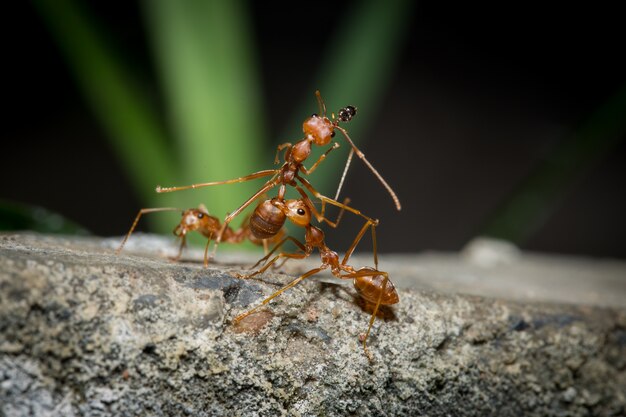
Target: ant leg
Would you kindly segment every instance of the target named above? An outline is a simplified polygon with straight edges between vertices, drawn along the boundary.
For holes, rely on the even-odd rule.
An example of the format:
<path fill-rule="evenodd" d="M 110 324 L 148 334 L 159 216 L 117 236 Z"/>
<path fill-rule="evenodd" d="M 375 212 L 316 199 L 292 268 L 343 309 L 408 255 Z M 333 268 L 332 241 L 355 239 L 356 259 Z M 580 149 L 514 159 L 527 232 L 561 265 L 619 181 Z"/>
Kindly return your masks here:
<path fill-rule="evenodd" d="M 310 256 L 310 251 L 307 251 L 305 246 L 300 242 L 296 239 L 290 236 L 288 236 L 282 240 L 265 256 L 258 261 L 252 268 L 253 269 L 263 262 L 267 261 L 272 254 L 285 243 L 288 241 L 291 241 L 295 244 L 304 252 L 303 254 L 297 253 L 290 253 L 282 252 L 264 264 L 262 268 L 250 274 L 244 275 L 238 275 L 239 278 L 244 278 L 246 279 L 255 276 L 264 272 L 273 264 L 280 258 L 292 258 L 303 259 Z"/>
<path fill-rule="evenodd" d="M 324 217 L 325 205 L 326 202 L 333 205 L 340 207 L 343 212 L 344 209 L 360 216 L 366 220 L 366 222 L 346 253 L 343 263 L 345 265 L 363 236 L 368 227 L 375 228 L 379 222 L 377 219 L 372 219 L 364 215 L 358 210 L 329 198 L 324 196 L 317 192 L 307 180 L 298 176 L 297 178 L 301 181 L 303 185 L 309 189 L 309 191 L 322 201 L 322 208 L 320 213 L 316 214 L 317 212 L 311 203 L 312 212 L 315 214 L 318 221 L 325 221 L 332 226 L 332 224 Z M 376 234 L 374 230 L 372 228 L 373 248 L 374 263 L 378 266 Z M 298 187 L 296 187 L 305 199 L 305 192 Z M 337 225 L 341 217 L 342 213 L 341 211 L 336 223 Z"/>
<path fill-rule="evenodd" d="M 237 316 L 233 321 L 236 323 L 240 321 L 264 305 L 268 303 L 273 299 L 285 291 L 293 287 L 303 280 L 321 271 L 324 268 L 315 268 L 302 275 L 291 282 L 270 296 L 263 300 L 261 304 L 255 307 L 248 311 Z"/>
<path fill-rule="evenodd" d="M 363 268 L 363 269 L 350 273 L 341 276 L 342 279 L 351 279 L 366 276 L 374 276 L 383 275 L 384 277 L 382 285 L 382 288 L 379 293 L 377 301 L 373 310 L 372 315 L 369 322 L 368 328 L 363 338 L 363 348 L 366 355 L 371 362 L 373 359 L 367 347 L 367 339 L 370 333 L 376 318 L 376 316 L 380 307 L 383 295 L 386 289 L 387 283 L 389 282 L 388 273 L 382 271 L 367 269 Z"/>
<path fill-rule="evenodd" d="M 142 215 L 148 213 L 166 211 L 182 211 L 182 209 L 176 208 L 142 208 L 138 213 L 129 231 L 121 243 L 119 247 L 115 250 L 116 256 L 120 254 L 127 241 L 133 232 L 137 225 Z"/>
<path fill-rule="evenodd" d="M 334 199 L 338 200 L 344 181 L 347 175 L 348 170 L 351 163 L 352 158 L 354 154 L 354 149 L 351 149 L 348 156 L 345 167 L 340 180 Z"/>
<path fill-rule="evenodd" d="M 267 239 L 263 239 L 262 242 L 264 251 L 264 255 L 267 256 L 268 254 L 269 249 Z"/>
<path fill-rule="evenodd" d="M 194 184 L 186 186 L 168 187 L 161 187 L 160 185 L 156 187 L 156 192 L 159 193 L 171 192 L 190 189 L 194 189 L 209 186 L 227 184 L 238 183 L 247 181 L 268 176 L 272 175 L 276 176 L 279 170 L 264 170 L 246 176 L 224 181 L 211 182 Z"/>
<path fill-rule="evenodd" d="M 373 251 L 373 255 L 375 264 L 377 269 L 378 265 L 377 248 L 377 244 L 375 230 L 376 225 L 371 223 L 370 221 L 366 221 L 366 222 L 361 229 L 346 252 L 343 260 L 341 265 L 346 265 L 349 259 L 353 253 L 356 247 L 364 235 L 368 228 L 368 227 L 372 227 Z"/>
<path fill-rule="evenodd" d="M 277 250 L 284 244 L 288 241 L 291 241 L 296 245 L 302 250 L 306 252 L 306 248 L 305 247 L 302 243 L 293 237 L 291 236 L 287 236 L 274 246 L 270 252 L 262 258 L 254 265 L 253 265 L 252 269 L 256 268 L 257 266 L 265 261 Z"/>
<path fill-rule="evenodd" d="M 207 268 L 208 266 L 208 251 L 211 240 L 213 236 L 213 233 L 211 233 L 207 238 L 207 242 L 205 246 L 204 255 L 204 267 Z"/>
<path fill-rule="evenodd" d="M 219 231 L 215 240 L 214 246 L 210 258 L 213 258 L 222 239 L 222 237 L 229 224 L 233 219 L 250 205 L 254 201 L 259 197 L 278 184 L 275 178 L 273 178 L 266 182 L 264 186 L 245 202 L 237 209 L 226 217 L 222 226 Z"/>
<path fill-rule="evenodd" d="M 363 346 L 365 354 L 367 355 L 370 361 L 372 361 L 372 357 L 368 350 L 367 345 L 367 339 L 370 333 L 376 318 L 381 302 L 384 291 L 385 291 L 388 280 L 387 273 L 385 276 L 380 293 L 371 317 L 369 323 L 368 328 L 363 339 Z"/>
<path fill-rule="evenodd" d="M 264 248 L 264 255 L 268 255 L 270 247 L 270 245 L 275 245 L 277 241 L 278 242 L 279 242 L 287 236 L 286 232 L 284 227 L 283 227 L 273 236 L 267 239 L 262 240 Z"/>
<path fill-rule="evenodd" d="M 286 154 L 287 156 L 287 152 L 289 152 L 292 146 L 292 144 L 288 142 L 282 144 L 277 146 L 277 150 L 275 155 L 274 164 L 278 164 L 280 162 L 279 157 L 280 152 L 284 149 L 287 148 L 287 150 L 285 156 L 285 160 L 287 159 Z"/>
<path fill-rule="evenodd" d="M 320 193 L 312 186 L 308 180 L 297 175 L 296 177 L 314 196 L 322 201 L 322 209 L 319 213 L 323 216 L 325 208 L 325 203 L 326 203 L 342 208 L 359 216 L 369 221 L 373 224 L 378 224 L 378 220 L 367 217 L 358 210 L 325 196 Z"/>
<path fill-rule="evenodd" d="M 247 279 L 255 276 L 260 274 L 264 272 L 271 266 L 280 258 L 301 259 L 307 258 L 311 253 L 289 253 L 281 252 L 264 265 L 263 267 L 256 271 L 250 274 L 241 275 L 243 274 L 237 274 L 237 278 Z"/>
<path fill-rule="evenodd" d="M 184 247 L 185 249 L 186 243 L 186 235 L 181 235 L 181 244 L 180 244 L 178 253 L 175 257 L 171 258 L 170 257 L 171 261 L 176 262 L 181 258 Z"/>
<path fill-rule="evenodd" d="M 378 264 L 377 247 L 376 230 L 376 226 L 372 225 L 371 229 L 373 246 L 373 252 L 375 267 L 375 269 L 378 269 Z"/>
<path fill-rule="evenodd" d="M 365 157 L 365 155 L 358 149 L 354 143 L 350 138 L 346 130 L 339 126 L 335 126 L 343 135 L 352 147 L 357 156 L 361 159 L 377 178 L 386 189 L 392 198 L 395 204 L 398 211 L 402 210 L 401 209 L 401 204 L 396 194 L 391 187 Z"/>
<path fill-rule="evenodd" d="M 345 209 L 350 202 L 350 198 L 346 197 L 339 212 L 335 222 L 330 221 L 329 219 L 324 216 L 324 205 L 322 209 L 322 213 L 318 212 L 314 205 L 308 196 L 301 187 L 296 185 L 295 187 L 297 191 L 301 194 L 303 201 L 311 211 L 311 212 L 316 218 L 320 222 L 325 221 L 330 227 L 337 228 L 343 216 Z"/>
<path fill-rule="evenodd" d="M 302 165 L 301 164 L 300 169 L 304 174 L 308 175 L 314 172 L 320 163 L 324 161 L 328 154 L 332 151 L 340 147 L 339 143 L 335 142 L 326 152 L 322 154 L 314 164 L 308 169 Z"/>
<path fill-rule="evenodd" d="M 277 262 L 272 265 L 272 269 L 276 270 L 282 268 L 289 259 L 290 258 L 286 257 L 279 263 Z M 296 252 L 299 253 L 301 252 Z"/>

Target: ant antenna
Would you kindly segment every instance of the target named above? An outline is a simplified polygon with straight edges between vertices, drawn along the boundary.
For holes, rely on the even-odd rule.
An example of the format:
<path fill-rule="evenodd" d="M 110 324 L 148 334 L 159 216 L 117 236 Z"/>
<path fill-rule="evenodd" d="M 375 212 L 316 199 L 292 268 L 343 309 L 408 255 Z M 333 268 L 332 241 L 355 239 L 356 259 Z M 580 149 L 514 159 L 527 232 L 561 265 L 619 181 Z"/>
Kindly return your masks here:
<path fill-rule="evenodd" d="M 368 167 L 386 189 L 392 198 L 398 211 L 402 210 L 401 209 L 401 204 L 396 194 L 391 187 L 365 157 L 365 156 L 356 146 L 349 136 L 345 129 L 337 125 L 335 128 L 341 131 L 344 136 L 351 146 L 353 150 L 357 155 Z M 343 176 L 340 184 L 340 186 L 343 182 Z"/>
<path fill-rule="evenodd" d="M 326 107 L 324 102 L 321 96 L 321 94 L 319 90 L 316 90 L 315 94 L 317 98 L 319 111 L 321 117 L 325 117 L 326 115 Z"/>

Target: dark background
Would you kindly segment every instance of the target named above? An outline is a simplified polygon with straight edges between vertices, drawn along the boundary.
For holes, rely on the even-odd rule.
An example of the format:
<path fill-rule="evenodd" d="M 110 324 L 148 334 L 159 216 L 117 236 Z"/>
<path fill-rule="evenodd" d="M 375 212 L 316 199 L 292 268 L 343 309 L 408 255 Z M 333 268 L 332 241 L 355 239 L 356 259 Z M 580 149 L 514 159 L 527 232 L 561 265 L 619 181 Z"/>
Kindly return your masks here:
<path fill-rule="evenodd" d="M 537 3 L 451 5 L 443 2 L 417 2 L 391 85 L 385 93 L 381 108 L 365 137 L 358 138 L 363 151 L 398 193 L 403 203 L 403 212 L 397 213 L 385 191 L 356 159 L 343 190 L 353 198 L 353 205 L 381 219 L 379 234 L 381 252 L 411 252 L 427 250 L 458 250 L 484 227 L 501 205 L 561 142 L 569 137 L 626 83 L 624 56 L 624 15 L 613 7 L 599 3 L 580 6 Z M 123 235 L 140 205 L 99 124 L 85 103 L 53 39 L 31 4 L 10 4 L 6 10 L 4 66 L 5 129 L 0 172 L 2 191 L 0 198 L 43 206 L 67 216 L 100 236 Z M 315 85 L 319 69 L 315 49 L 322 48 L 356 3 L 314 2 L 301 11 L 269 6 L 264 2 L 250 2 L 270 133 L 278 143 L 288 130 L 299 138 L 300 126 L 286 126 L 285 121 L 293 119 L 293 102 L 299 102 L 304 91 Z M 626 192 L 626 140 L 578 175 L 557 198 L 539 226 L 521 246 L 528 250 L 626 258 Z M 126 56 L 150 83 L 155 77 L 140 10 L 131 3 L 88 2 L 94 14 L 113 31 L 114 41 L 124 44 Z M 331 233 L 332 244 L 347 245 L 354 233 Z"/>

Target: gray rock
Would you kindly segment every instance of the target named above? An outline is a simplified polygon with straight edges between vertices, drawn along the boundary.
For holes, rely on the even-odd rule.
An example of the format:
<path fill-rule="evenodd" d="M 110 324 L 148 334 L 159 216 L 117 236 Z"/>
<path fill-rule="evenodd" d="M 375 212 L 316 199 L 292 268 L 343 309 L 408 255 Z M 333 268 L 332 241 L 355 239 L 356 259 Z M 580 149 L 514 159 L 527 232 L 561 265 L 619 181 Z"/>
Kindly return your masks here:
<path fill-rule="evenodd" d="M 257 280 L 241 280 L 233 277 L 242 267 L 237 264 L 213 264 L 205 269 L 197 260 L 176 264 L 153 254 L 161 239 L 145 236 L 129 245 L 129 249 L 151 248 L 148 255 L 130 251 L 116 257 L 111 249 L 119 240 L 53 237 L 30 234 L 0 234 L 0 416 L 106 416 L 110 415 L 277 416 L 395 415 L 462 416 L 547 416 L 625 415 L 626 407 L 626 267 L 620 262 L 599 265 L 597 261 L 566 258 L 534 257 L 505 248 L 503 257 L 475 248 L 458 255 L 383 256 L 383 267 L 399 285 L 400 303 L 383 311 L 383 317 L 377 320 L 369 341 L 373 362 L 367 361 L 358 338 L 366 330 L 369 314 L 348 283 L 326 276 L 306 280 L 236 327 L 231 324 L 232 318 L 257 303 L 293 278 L 279 273 L 265 274 Z M 594 280 L 588 283 L 579 274 L 568 284 L 569 270 L 586 270 Z M 251 257 L 231 254 L 219 257 L 233 262 Z M 292 262 L 292 267 L 302 271 L 316 259 L 307 264 Z M 534 285 L 535 291 L 527 291 L 526 280 Z M 480 262 L 471 262 L 477 249 Z M 584 283 L 584 291 L 577 290 L 578 282 Z"/>

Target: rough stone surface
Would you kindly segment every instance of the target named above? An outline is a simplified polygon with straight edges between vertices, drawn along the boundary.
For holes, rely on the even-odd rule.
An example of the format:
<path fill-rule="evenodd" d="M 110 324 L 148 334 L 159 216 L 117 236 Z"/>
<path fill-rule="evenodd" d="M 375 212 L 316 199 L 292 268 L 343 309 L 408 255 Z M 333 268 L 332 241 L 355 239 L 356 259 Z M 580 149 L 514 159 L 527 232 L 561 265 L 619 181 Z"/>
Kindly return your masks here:
<path fill-rule="evenodd" d="M 54 415 L 73 416 L 143 415 L 240 416 L 337 416 L 341 415 L 516 416 L 623 416 L 626 412 L 626 311 L 624 305 L 580 302 L 516 301 L 507 297 L 483 297 L 425 288 L 429 285 L 409 285 L 417 261 L 400 257 L 387 261 L 402 282 L 399 304 L 384 311 L 385 317 L 377 320 L 370 342 L 373 364 L 364 355 L 357 337 L 366 329 L 369 315 L 351 287 L 338 280 L 306 280 L 236 327 L 229 321 L 292 278 L 281 274 L 265 274 L 258 280 L 240 280 L 233 276 L 242 266 L 216 263 L 205 270 L 198 262 L 172 263 L 166 259 L 130 253 L 114 256 L 112 240 L 64 238 L 24 234 L 0 234 L 0 416 Z M 143 240 L 150 252 L 163 241 L 149 237 Z M 433 271 L 445 269 L 450 260 L 441 258 Z M 617 281 L 613 292 L 624 291 L 624 283 Z M 618 262 L 615 271 L 626 271 Z M 428 271 L 422 262 L 422 277 Z"/>

